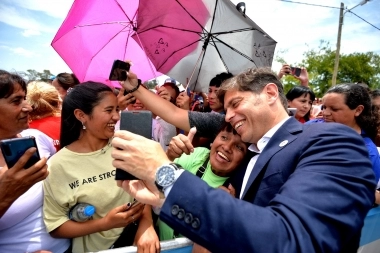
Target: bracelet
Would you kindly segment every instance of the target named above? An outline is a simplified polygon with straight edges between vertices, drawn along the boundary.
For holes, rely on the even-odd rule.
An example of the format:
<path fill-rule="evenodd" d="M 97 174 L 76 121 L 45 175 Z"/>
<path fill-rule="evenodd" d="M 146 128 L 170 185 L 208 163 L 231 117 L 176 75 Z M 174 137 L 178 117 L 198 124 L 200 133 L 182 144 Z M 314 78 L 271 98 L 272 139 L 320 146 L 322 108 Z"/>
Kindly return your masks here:
<path fill-rule="evenodd" d="M 139 87 L 140 86 L 140 82 L 138 82 L 137 86 L 131 90 L 125 92 L 125 95 L 128 94 L 135 92 Z"/>

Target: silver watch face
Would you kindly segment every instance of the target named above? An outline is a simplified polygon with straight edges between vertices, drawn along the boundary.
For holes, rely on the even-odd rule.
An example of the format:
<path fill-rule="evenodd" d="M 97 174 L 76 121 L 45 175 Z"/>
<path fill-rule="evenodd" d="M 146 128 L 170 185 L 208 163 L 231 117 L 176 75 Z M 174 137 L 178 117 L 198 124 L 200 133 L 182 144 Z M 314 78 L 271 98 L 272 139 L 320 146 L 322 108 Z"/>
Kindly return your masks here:
<path fill-rule="evenodd" d="M 173 184 L 173 183 L 175 179 L 175 168 L 169 165 L 163 165 L 157 170 L 156 177 L 156 183 L 162 187 L 164 188 Z"/>

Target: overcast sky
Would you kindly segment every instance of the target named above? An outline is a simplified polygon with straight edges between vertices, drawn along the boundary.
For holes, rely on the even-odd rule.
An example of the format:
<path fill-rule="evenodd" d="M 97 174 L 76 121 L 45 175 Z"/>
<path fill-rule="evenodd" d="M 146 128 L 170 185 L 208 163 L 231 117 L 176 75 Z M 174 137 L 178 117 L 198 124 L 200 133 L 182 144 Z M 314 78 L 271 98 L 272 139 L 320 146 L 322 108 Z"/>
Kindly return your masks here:
<path fill-rule="evenodd" d="M 49 69 L 54 75 L 63 72 L 72 72 L 50 45 L 53 38 L 70 9 L 73 0 L 1 0 L 0 5 L 0 69 L 11 71 L 24 71 L 28 69 L 34 69 L 41 72 L 45 69 Z M 338 29 L 339 9 L 318 7 L 274 0 L 246 0 L 247 15 L 268 34 L 277 41 L 276 53 L 283 57 L 289 63 L 301 62 L 304 51 L 318 47 L 320 40 L 330 41 L 332 47 L 335 48 Z M 364 52 L 372 51 L 380 54 L 380 31 L 350 13 L 345 13 L 341 44 L 341 53 Z M 356 7 L 352 11 L 356 14 L 380 29 L 380 0 L 372 0 L 364 5 Z M 297 0 L 305 3 L 339 7 L 341 1 L 333 0 Z M 362 0 L 344 0 L 345 7 L 352 8 Z M 277 70 L 281 67 L 279 63 L 273 62 L 273 69 Z M 234 3 L 241 2 L 233 0 Z"/>

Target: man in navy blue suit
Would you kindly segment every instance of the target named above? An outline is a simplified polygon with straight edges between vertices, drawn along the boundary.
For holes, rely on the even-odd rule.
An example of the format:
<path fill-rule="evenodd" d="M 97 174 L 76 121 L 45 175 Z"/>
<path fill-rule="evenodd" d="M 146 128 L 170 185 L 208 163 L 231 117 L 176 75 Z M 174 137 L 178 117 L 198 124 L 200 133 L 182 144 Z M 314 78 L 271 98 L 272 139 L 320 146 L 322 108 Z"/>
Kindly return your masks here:
<path fill-rule="evenodd" d="M 116 133 L 112 143 L 115 148 L 112 154 L 114 158 L 113 165 L 118 168 L 122 168 L 142 180 L 118 181 L 118 185 L 122 187 L 139 201 L 161 208 L 160 219 L 180 233 L 213 252 L 356 252 L 359 245 L 360 233 L 366 215 L 374 201 L 375 179 L 362 137 L 349 128 L 338 123 L 303 125 L 287 114 L 287 104 L 282 85 L 275 74 L 268 69 L 260 68 L 248 70 L 230 79 L 220 87 L 219 94 L 226 110 L 225 120 L 231 124 L 245 142 L 251 143 L 250 153 L 232 178 L 231 183 L 236 189 L 236 199 L 220 189 L 210 188 L 207 184 L 195 176 L 183 170 L 179 165 L 171 164 L 159 144 L 129 132 L 121 131 Z M 134 73 L 129 73 L 126 87 L 133 88 L 137 85 Z"/>

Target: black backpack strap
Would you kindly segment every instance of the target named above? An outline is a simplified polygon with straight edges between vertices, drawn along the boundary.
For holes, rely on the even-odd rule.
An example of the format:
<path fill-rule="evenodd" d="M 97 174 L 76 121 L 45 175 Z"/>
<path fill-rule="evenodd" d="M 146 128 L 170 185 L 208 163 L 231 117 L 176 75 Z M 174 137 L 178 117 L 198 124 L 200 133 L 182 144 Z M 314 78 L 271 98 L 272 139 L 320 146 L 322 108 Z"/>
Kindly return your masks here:
<path fill-rule="evenodd" d="M 201 167 L 200 166 L 197 172 L 196 171 L 196 176 L 200 178 L 202 178 L 203 175 L 206 170 L 208 161 L 209 161 L 209 157 L 208 155 L 207 159 L 206 159 Z"/>

